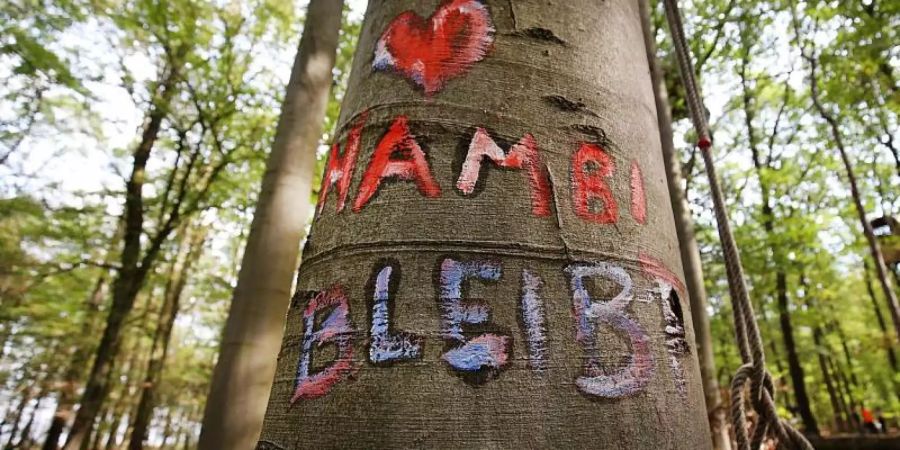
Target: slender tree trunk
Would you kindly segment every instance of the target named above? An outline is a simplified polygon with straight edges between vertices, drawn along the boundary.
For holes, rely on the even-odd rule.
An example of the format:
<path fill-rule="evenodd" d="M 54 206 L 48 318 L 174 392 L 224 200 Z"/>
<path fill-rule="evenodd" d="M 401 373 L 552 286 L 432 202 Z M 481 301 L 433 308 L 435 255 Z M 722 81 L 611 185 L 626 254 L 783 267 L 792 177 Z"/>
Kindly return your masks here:
<path fill-rule="evenodd" d="M 166 115 L 169 101 L 175 93 L 175 86 L 178 80 L 178 69 L 170 66 L 162 81 L 144 126 L 141 139 L 133 154 L 132 172 L 126 186 L 124 214 L 123 218 L 124 224 L 123 245 L 119 265 L 112 289 L 113 299 L 101 339 L 96 351 L 92 368 L 86 382 L 73 425 L 64 448 L 68 450 L 80 450 L 108 393 L 108 380 L 121 344 L 121 332 L 126 318 L 132 309 L 149 268 L 141 265 L 141 241 L 144 230 L 143 223 L 144 215 L 142 190 L 146 175 L 146 166 Z"/>
<path fill-rule="evenodd" d="M 818 82 L 818 60 L 816 56 L 807 54 L 805 43 L 799 37 L 801 32 L 796 12 L 792 11 L 795 28 L 801 48 L 802 56 L 807 60 L 810 70 L 809 80 L 811 97 L 814 107 L 822 118 L 826 122 L 845 169 L 853 202 L 874 263 L 876 275 L 883 292 L 894 325 L 895 339 L 900 340 L 900 302 L 888 275 L 888 270 L 880 246 L 870 223 L 867 219 L 861 193 L 858 186 L 852 162 L 843 141 L 837 117 L 825 107 L 820 98 Z"/>
<path fill-rule="evenodd" d="M 40 408 L 42 402 L 44 398 L 44 394 L 39 394 L 36 403 L 29 416 L 29 418 L 21 432 L 16 447 L 24 449 L 31 448 L 31 435 L 35 418 Z"/>
<path fill-rule="evenodd" d="M 816 347 L 817 358 L 829 398 L 832 406 L 834 423 L 838 430 L 843 431 L 847 429 L 842 413 L 843 409 L 831 376 L 826 358 L 822 348 L 821 337 L 821 331 L 820 327 L 816 326 L 813 332 L 814 340 Z"/>
<path fill-rule="evenodd" d="M 150 357 L 141 391 L 141 394 L 131 427 L 132 431 L 130 437 L 129 450 L 141 450 L 146 439 L 155 404 L 154 398 L 167 355 L 172 329 L 180 307 L 180 299 L 193 263 L 199 256 L 205 237 L 205 230 L 195 229 L 187 223 L 183 228 L 181 241 L 178 246 L 179 250 L 169 271 L 164 291 L 163 305 L 159 314 L 156 329 L 150 351 Z"/>
<path fill-rule="evenodd" d="M 378 0 L 369 3 L 322 190 L 319 207 L 303 256 L 259 445 L 261 449 L 328 448 L 712 448 L 705 405 L 695 344 L 687 339 L 691 326 L 674 219 L 665 178 L 653 94 L 637 2 L 632 1 Z"/>
<path fill-rule="evenodd" d="M 855 408 L 855 403 L 851 389 L 848 383 L 846 375 L 838 362 L 836 358 L 828 358 L 832 372 L 834 376 L 838 393 L 843 408 L 842 412 L 847 424 L 847 429 L 851 431 L 856 429 L 856 423 L 853 416 L 853 412 Z"/>
<path fill-rule="evenodd" d="M 806 387 L 804 371 L 797 351 L 789 307 L 789 301 L 787 293 L 787 287 L 786 276 L 783 271 L 777 271 L 776 276 L 776 284 L 779 321 L 786 350 L 789 370 L 798 410 L 806 432 L 810 434 L 819 434 L 819 429 L 811 409 Z"/>
<path fill-rule="evenodd" d="M 753 104 L 753 92 L 749 84 L 747 69 L 748 62 L 746 56 L 742 61 L 740 73 L 745 122 L 748 138 L 748 146 L 751 151 L 754 166 L 759 184 L 762 201 L 761 207 L 763 226 L 773 251 L 772 264 L 776 280 L 776 299 L 778 304 L 779 322 L 787 356 L 788 369 L 794 391 L 798 411 L 807 433 L 818 434 L 818 426 L 812 412 L 807 392 L 803 369 L 798 356 L 790 314 L 787 280 L 787 276 L 779 248 L 772 240 L 776 236 L 774 211 L 771 202 L 772 192 L 765 172 L 768 168 L 768 162 L 764 161 L 759 150 L 759 140 L 753 122 L 756 110 Z"/>
<path fill-rule="evenodd" d="M 57 450 L 59 439 L 72 414 L 76 397 L 77 385 L 84 371 L 84 361 L 89 357 L 90 347 L 83 343 L 94 331 L 95 318 L 103 301 L 104 295 L 107 285 L 107 273 L 102 273 L 98 278 L 86 304 L 85 318 L 82 323 L 79 339 L 80 343 L 73 348 L 71 359 L 63 377 L 62 384 L 60 389 L 55 412 L 41 450 Z"/>
<path fill-rule="evenodd" d="M 670 200 L 672 204 L 686 286 L 689 295 L 694 335 L 700 366 L 700 370 L 707 410 L 709 416 L 714 450 L 731 450 L 731 443 L 725 419 L 725 408 L 722 404 L 716 373 L 703 272 L 699 250 L 694 231 L 694 224 L 685 190 L 680 157 L 674 146 L 671 111 L 663 71 L 656 54 L 655 34 L 652 25 L 649 0 L 639 0 L 644 41 L 650 68 L 659 130 Z"/>
<path fill-rule="evenodd" d="M 289 302 L 293 271 L 297 263 L 300 243 L 310 212 L 308 201 L 315 164 L 315 151 L 321 135 L 341 26 L 342 0 L 311 0 L 308 7 L 305 24 L 282 107 L 282 111 L 256 208 L 224 332 L 219 359 L 215 368 L 205 411 L 199 445 L 201 449 L 212 450 L 228 447 L 251 448 L 258 438 L 275 367 L 277 351 L 283 332 L 284 316 Z"/>
<path fill-rule="evenodd" d="M 172 432 L 172 417 L 173 415 L 170 408 L 166 414 L 165 424 L 162 433 L 162 440 L 160 448 L 165 448 L 168 440 Z"/>
<path fill-rule="evenodd" d="M 24 389 L 14 413 L 13 420 L 11 421 L 12 427 L 9 432 L 9 436 L 6 443 L 5 448 L 9 449 L 13 448 L 13 443 L 18 433 L 21 422 L 24 416 L 24 412 L 29 402 L 30 402 L 34 395 L 32 385 Z"/>
<path fill-rule="evenodd" d="M 864 263 L 864 274 L 867 292 L 872 304 L 878 324 L 882 332 L 883 340 L 882 345 L 885 349 L 888 361 L 891 367 L 895 372 L 898 371 L 898 364 L 896 354 L 895 354 L 893 341 L 890 337 L 890 335 L 873 286 L 868 262 Z"/>

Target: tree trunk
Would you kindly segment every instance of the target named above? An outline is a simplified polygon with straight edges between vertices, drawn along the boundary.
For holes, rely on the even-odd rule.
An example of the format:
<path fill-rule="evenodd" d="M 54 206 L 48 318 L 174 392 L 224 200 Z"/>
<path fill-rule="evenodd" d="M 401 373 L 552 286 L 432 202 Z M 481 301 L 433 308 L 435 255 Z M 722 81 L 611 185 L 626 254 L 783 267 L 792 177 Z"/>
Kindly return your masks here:
<path fill-rule="evenodd" d="M 77 386 L 84 371 L 84 362 L 89 356 L 90 348 L 82 342 L 74 347 L 70 361 L 63 378 L 57 401 L 56 410 L 51 421 L 51 425 L 43 443 L 42 450 L 57 450 L 59 439 L 72 414 L 76 397 Z M 87 340 L 94 331 L 95 316 L 98 312 L 103 301 L 104 294 L 107 284 L 107 275 L 104 271 L 98 278 L 87 302 L 85 316 L 81 326 L 79 341 Z"/>
<path fill-rule="evenodd" d="M 284 316 L 289 302 L 293 271 L 297 263 L 300 243 L 310 212 L 308 202 L 316 159 L 315 153 L 322 131 L 341 25 L 342 0 L 311 0 L 308 7 L 304 28 L 288 84 L 274 141 L 256 208 L 223 336 L 219 358 L 213 376 L 205 411 L 199 445 L 201 449 L 213 450 L 227 447 L 251 448 L 258 438 L 275 367 L 277 351 L 283 332 Z"/>
<path fill-rule="evenodd" d="M 121 344 L 121 332 L 126 318 L 132 309 L 149 268 L 140 264 L 144 214 L 142 190 L 146 175 L 146 166 L 166 115 L 169 101 L 174 94 L 178 76 L 177 68 L 169 67 L 151 106 L 140 141 L 133 154 L 132 172 L 126 186 L 124 214 L 123 218 L 124 224 L 123 245 L 118 269 L 113 285 L 113 298 L 102 337 L 96 351 L 93 364 L 80 401 L 80 405 L 66 443 L 65 450 L 80 450 L 108 393 L 108 380 Z"/>
<path fill-rule="evenodd" d="M 43 392 L 38 395 L 36 403 L 29 416 L 29 418 L 21 432 L 16 447 L 26 449 L 31 447 L 31 434 L 35 418 L 46 393 Z"/>
<path fill-rule="evenodd" d="M 11 421 L 12 425 L 6 444 L 4 448 L 9 449 L 13 448 L 13 443 L 18 433 L 25 410 L 28 404 L 34 395 L 32 386 L 29 386 L 23 390 L 22 396 L 14 413 L 13 420 Z"/>
<path fill-rule="evenodd" d="M 131 427 L 132 431 L 129 443 L 129 450 L 138 450 L 143 448 L 143 443 L 146 438 L 155 405 L 155 395 L 168 352 L 169 342 L 174 323 L 179 310 L 181 296 L 193 263 L 199 256 L 205 237 L 205 230 L 193 229 L 188 222 L 183 228 L 181 241 L 178 246 L 178 252 L 168 274 L 164 291 L 163 304 L 159 314 L 156 328 L 150 352 L 150 356 L 141 390 L 141 394 Z"/>
<path fill-rule="evenodd" d="M 694 341 L 697 347 L 701 378 L 712 434 L 713 448 L 717 450 L 731 450 L 731 443 L 725 419 L 725 408 L 722 404 L 716 373 L 703 272 L 699 250 L 694 231 L 694 224 L 685 190 L 680 157 L 674 146 L 671 111 L 663 71 L 656 54 L 655 34 L 652 25 L 649 0 L 639 0 L 641 13 L 643 36 L 649 64 L 654 96 L 669 195 L 673 210 L 686 286 L 689 295 L 691 314 L 695 334 Z"/>
<path fill-rule="evenodd" d="M 795 342 L 789 307 L 786 276 L 782 269 L 776 273 L 776 283 L 779 320 L 788 360 L 788 369 L 791 379 L 798 410 L 806 433 L 816 435 L 820 433 L 811 409 L 806 387 L 804 371 L 800 361 Z"/>
<path fill-rule="evenodd" d="M 893 341 L 890 337 L 890 332 L 889 332 L 873 286 L 868 262 L 864 262 L 864 274 L 867 292 L 872 304 L 878 324 L 882 332 L 883 340 L 882 345 L 885 349 L 890 366 L 895 372 L 898 371 L 898 364 L 896 355 L 894 349 Z"/>
<path fill-rule="evenodd" d="M 479 0 L 370 1 L 339 121 L 339 140 L 328 160 L 318 211 L 303 256 L 258 448 L 670 448 L 711 449 L 704 399 L 690 320 L 676 233 L 663 164 L 652 89 L 637 2 L 625 0 L 574 0 L 566 2 Z"/>
<path fill-rule="evenodd" d="M 846 423 L 843 418 L 842 412 L 843 408 L 834 385 L 829 369 L 825 354 L 823 352 L 821 341 L 821 330 L 817 325 L 813 331 L 814 340 L 816 347 L 816 352 L 820 368 L 829 398 L 832 406 L 834 423 L 838 431 L 847 431 Z"/>

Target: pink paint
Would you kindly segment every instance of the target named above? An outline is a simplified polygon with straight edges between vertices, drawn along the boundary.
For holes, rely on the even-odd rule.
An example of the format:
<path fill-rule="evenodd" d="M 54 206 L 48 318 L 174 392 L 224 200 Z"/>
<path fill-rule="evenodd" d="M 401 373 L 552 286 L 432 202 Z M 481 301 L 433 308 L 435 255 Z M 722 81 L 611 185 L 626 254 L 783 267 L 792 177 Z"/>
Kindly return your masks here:
<path fill-rule="evenodd" d="M 641 170 L 637 162 L 633 160 L 631 164 L 631 179 L 630 183 L 631 189 L 631 213 L 634 219 L 640 224 L 645 224 L 646 220 L 646 199 L 643 178 Z"/>
<path fill-rule="evenodd" d="M 686 288 L 684 284 L 677 275 L 664 266 L 661 261 L 643 252 L 639 252 L 639 259 L 642 270 L 649 278 L 657 278 L 662 280 L 677 290 L 682 297 L 686 296 Z"/>
<path fill-rule="evenodd" d="M 531 191 L 532 213 L 536 216 L 550 216 L 550 189 L 548 176 L 540 159 L 536 142 L 533 136 L 529 133 L 525 134 L 518 142 L 510 147 L 508 153 L 504 152 L 489 135 L 485 129 L 478 127 L 470 143 L 467 155 L 457 182 L 457 188 L 468 196 L 473 193 L 479 178 L 483 160 L 487 159 L 502 168 L 515 169 L 525 169 L 528 174 L 529 186 Z"/>
<path fill-rule="evenodd" d="M 303 313 L 305 326 L 303 342 L 297 369 L 295 390 L 290 401 L 292 404 L 301 399 L 312 399 L 324 396 L 339 382 L 346 378 L 352 370 L 353 336 L 355 332 L 349 317 L 349 303 L 342 287 L 336 285 L 326 290 L 318 293 L 309 303 Z M 309 374 L 313 349 L 328 343 L 334 343 L 337 349 L 337 357 L 332 364 L 315 374 Z M 314 331 L 316 315 L 328 311 L 328 315 L 321 323 L 321 328 Z"/>
<path fill-rule="evenodd" d="M 338 197 L 336 211 L 339 212 L 343 210 L 351 181 L 360 146 L 361 133 L 368 116 L 368 111 L 364 111 L 355 123 L 349 133 L 345 152 L 341 156 L 339 143 L 334 143 L 329 154 L 321 184 L 317 206 L 317 214 L 321 214 L 332 186 L 336 187 Z"/>
<path fill-rule="evenodd" d="M 602 224 L 615 223 L 618 219 L 618 211 L 617 204 L 606 181 L 613 174 L 615 167 L 613 160 L 599 145 L 587 143 L 582 143 L 572 158 L 572 176 L 574 208 L 577 216 L 585 220 Z"/>
<path fill-rule="evenodd" d="M 377 145 L 361 182 L 358 194 L 353 205 L 353 212 L 359 212 L 378 190 L 383 179 L 393 177 L 402 180 L 415 182 L 419 191 L 423 196 L 431 198 L 441 196 L 441 190 L 434 178 L 427 162 L 423 151 L 409 131 L 408 120 L 405 115 L 400 115 L 394 121 L 387 132 Z"/>
<path fill-rule="evenodd" d="M 391 70 L 409 79 L 429 96 L 441 90 L 449 79 L 462 75 L 470 69 L 473 64 L 483 59 L 492 46 L 494 29 L 489 12 L 484 4 L 475 0 L 445 0 L 427 20 L 412 11 L 405 11 L 394 18 L 377 41 L 373 64 L 375 70 Z"/>

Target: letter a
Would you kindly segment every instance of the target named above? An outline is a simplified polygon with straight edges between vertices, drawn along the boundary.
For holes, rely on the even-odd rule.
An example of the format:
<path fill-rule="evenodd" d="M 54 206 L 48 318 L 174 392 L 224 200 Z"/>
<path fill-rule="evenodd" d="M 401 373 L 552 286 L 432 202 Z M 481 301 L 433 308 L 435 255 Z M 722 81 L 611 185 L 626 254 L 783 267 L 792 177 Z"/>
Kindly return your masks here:
<path fill-rule="evenodd" d="M 426 197 L 437 197 L 441 195 L 441 190 L 432 175 L 423 151 L 409 131 L 407 116 L 401 115 L 393 122 L 388 131 L 377 145 L 362 180 L 357 197 L 353 206 L 353 212 L 359 212 L 377 191 L 383 178 L 396 177 L 402 180 L 415 181 L 420 193 Z"/>

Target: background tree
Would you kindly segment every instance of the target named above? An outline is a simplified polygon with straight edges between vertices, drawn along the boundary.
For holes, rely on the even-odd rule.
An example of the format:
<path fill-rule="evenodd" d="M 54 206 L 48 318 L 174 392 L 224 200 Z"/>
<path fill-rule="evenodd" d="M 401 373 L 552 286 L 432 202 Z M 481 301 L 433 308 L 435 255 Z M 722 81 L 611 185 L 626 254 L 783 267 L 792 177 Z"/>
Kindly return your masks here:
<path fill-rule="evenodd" d="M 200 448 L 215 449 L 230 446 L 250 449 L 257 439 L 274 369 L 276 350 L 282 335 L 282 323 L 290 296 L 293 269 L 296 263 L 304 227 L 309 216 L 310 205 L 304 202 L 310 192 L 317 145 L 321 132 L 338 44 L 343 2 L 338 0 L 312 0 L 309 5 L 304 29 L 281 110 L 281 114 L 241 265 L 241 269 L 224 332 L 221 352 L 213 377 L 204 417 L 204 426 L 200 441 Z"/>

